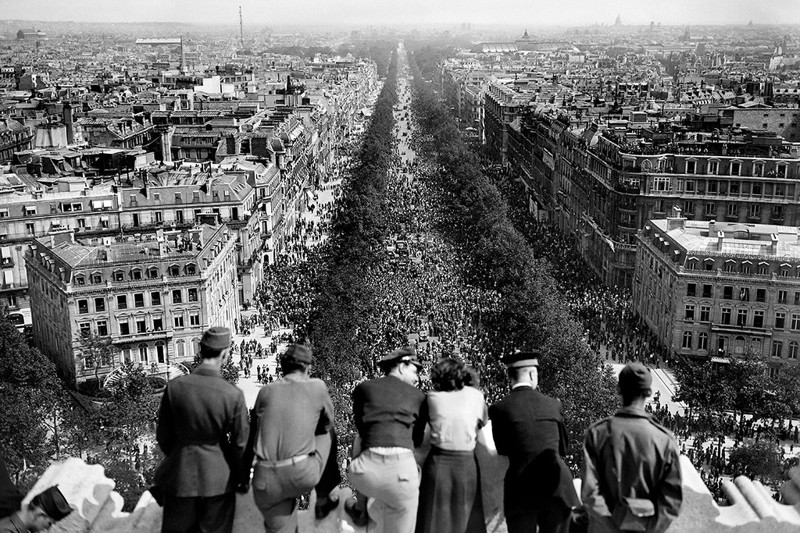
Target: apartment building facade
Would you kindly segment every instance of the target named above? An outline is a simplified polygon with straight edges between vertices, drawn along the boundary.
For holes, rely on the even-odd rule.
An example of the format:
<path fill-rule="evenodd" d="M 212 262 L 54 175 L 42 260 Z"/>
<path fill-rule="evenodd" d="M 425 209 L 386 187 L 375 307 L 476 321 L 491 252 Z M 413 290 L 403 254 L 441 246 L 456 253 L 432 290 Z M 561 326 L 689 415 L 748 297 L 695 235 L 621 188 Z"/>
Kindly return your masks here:
<path fill-rule="evenodd" d="M 236 238 L 228 226 L 203 224 L 187 230 L 163 231 L 145 237 L 130 235 L 80 239 L 72 231 L 35 239 L 26 258 L 33 323 L 33 337 L 38 348 L 55 362 L 59 375 L 73 383 L 108 374 L 125 361 L 137 362 L 151 374 L 167 375 L 176 363 L 191 362 L 198 349 L 202 332 L 213 325 L 233 328 L 239 312 L 239 297 L 236 289 L 237 269 Z M 88 359 L 83 338 L 87 335 L 110 339 L 116 350 L 113 358 L 103 361 Z"/>
<path fill-rule="evenodd" d="M 800 173 L 800 156 L 796 146 L 770 133 L 723 135 L 716 133 L 688 132 L 670 128 L 646 127 L 634 128 L 624 119 L 576 127 L 567 114 L 541 113 L 509 129 L 508 147 L 509 167 L 526 181 L 531 198 L 554 224 L 573 240 L 583 256 L 605 283 L 631 288 L 636 260 L 637 233 L 648 219 L 663 218 L 676 205 L 689 220 L 713 220 L 757 224 L 800 225 L 800 189 L 795 185 Z"/>
<path fill-rule="evenodd" d="M 666 219 L 650 220 L 638 234 L 637 260 L 633 290 L 633 298 L 636 311 L 671 354 L 681 357 L 714 358 L 719 362 L 751 352 L 767 358 L 773 375 L 784 364 L 797 364 L 800 353 L 800 234 L 797 228 L 765 224 L 688 220 L 678 213 Z"/>

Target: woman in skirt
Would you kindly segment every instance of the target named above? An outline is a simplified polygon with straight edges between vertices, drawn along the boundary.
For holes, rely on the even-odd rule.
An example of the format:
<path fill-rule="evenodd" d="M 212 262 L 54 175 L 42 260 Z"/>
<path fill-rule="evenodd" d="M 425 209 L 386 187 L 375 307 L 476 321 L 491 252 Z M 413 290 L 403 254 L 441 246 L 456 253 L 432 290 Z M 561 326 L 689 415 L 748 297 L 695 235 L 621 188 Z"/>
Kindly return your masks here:
<path fill-rule="evenodd" d="M 483 394 L 473 386 L 474 374 L 461 362 L 452 358 L 445 358 L 434 364 L 431 375 L 433 390 L 428 395 L 430 435 L 432 448 L 423 466 L 417 518 L 416 533 L 486 533 L 480 486 L 480 478 L 475 452 L 477 432 L 487 422 L 487 409 Z"/>

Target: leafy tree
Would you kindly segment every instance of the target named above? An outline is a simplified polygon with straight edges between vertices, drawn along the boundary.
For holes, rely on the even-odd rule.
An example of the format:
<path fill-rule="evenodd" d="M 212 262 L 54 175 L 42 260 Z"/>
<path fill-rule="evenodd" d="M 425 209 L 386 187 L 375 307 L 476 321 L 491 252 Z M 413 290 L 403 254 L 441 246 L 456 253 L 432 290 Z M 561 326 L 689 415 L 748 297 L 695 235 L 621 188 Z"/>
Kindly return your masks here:
<path fill-rule="evenodd" d="M 101 386 L 99 372 L 101 367 L 113 366 L 118 349 L 112 343 L 111 337 L 95 335 L 91 333 L 82 333 L 80 340 L 80 355 L 84 360 L 84 366 L 87 368 L 94 368 L 94 375 L 96 383 Z"/>
<path fill-rule="evenodd" d="M 239 378 L 239 370 L 233 361 L 232 357 L 228 357 L 220 369 L 223 378 L 233 385 L 237 385 Z M 201 362 L 200 353 L 196 354 L 192 363 L 190 366 L 190 371 L 194 371 Z"/>
<path fill-rule="evenodd" d="M 676 367 L 676 377 L 679 384 L 675 400 L 686 402 L 696 415 L 707 414 L 714 414 L 721 419 L 726 412 L 732 412 L 739 417 L 740 425 L 744 424 L 746 414 L 756 418 L 767 418 L 775 420 L 788 416 L 792 413 L 792 403 L 797 396 L 787 379 L 778 382 L 779 394 L 776 394 L 776 385 L 773 379 L 768 377 L 766 358 L 758 354 L 748 352 L 742 356 L 733 358 L 726 364 L 690 360 L 680 361 Z M 797 372 L 790 372 L 787 377 L 799 375 Z"/>
<path fill-rule="evenodd" d="M 54 449 L 51 434 L 57 410 L 59 396 L 62 390 L 61 383 L 57 377 L 54 364 L 35 348 L 31 348 L 3 311 L 0 315 L 0 436 L 0 451 L 6 459 L 10 472 L 17 474 L 32 466 L 41 467 L 47 463 Z"/>
<path fill-rule="evenodd" d="M 745 443 L 733 450 L 730 455 L 730 462 L 733 468 L 734 476 L 743 475 L 771 486 L 776 487 L 782 481 L 781 476 L 783 464 L 780 446 L 767 438 Z"/>
<path fill-rule="evenodd" d="M 785 410 L 795 417 L 800 416 L 800 387 L 797 386 L 800 381 L 800 365 L 786 364 L 781 366 L 780 370 L 777 377 L 772 379 L 769 390 L 774 391 L 774 396 L 784 402 Z"/>
<path fill-rule="evenodd" d="M 514 349 L 535 346 L 542 350 L 540 385 L 542 391 L 562 399 L 571 435 L 572 465 L 576 465 L 584 432 L 589 423 L 612 413 L 618 404 L 614 388 L 614 380 L 598 355 L 590 350 L 583 338 L 583 329 L 567 309 L 547 262 L 537 259 L 530 243 L 517 228 L 510 214 L 508 200 L 482 169 L 480 159 L 465 145 L 455 124 L 416 66 L 416 49 L 411 64 L 414 81 L 413 112 L 422 134 L 434 139 L 424 147 L 422 154 L 432 160 L 434 170 L 423 177 L 439 195 L 437 204 L 441 211 L 441 233 L 464 253 L 466 281 L 478 287 L 499 292 L 502 309 L 494 316 L 485 317 L 486 332 L 491 340 L 484 381 L 504 383 L 501 358 Z M 431 72 L 434 59 L 425 66 Z M 502 391 L 498 389 L 492 392 L 498 396 Z"/>

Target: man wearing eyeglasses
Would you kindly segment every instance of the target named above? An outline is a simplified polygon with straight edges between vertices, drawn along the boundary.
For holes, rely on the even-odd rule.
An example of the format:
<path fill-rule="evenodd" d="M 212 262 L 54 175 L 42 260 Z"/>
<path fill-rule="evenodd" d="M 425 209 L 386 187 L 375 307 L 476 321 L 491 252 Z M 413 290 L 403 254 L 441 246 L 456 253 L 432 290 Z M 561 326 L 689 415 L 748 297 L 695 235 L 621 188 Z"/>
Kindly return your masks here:
<path fill-rule="evenodd" d="M 369 515 L 376 522 L 378 533 L 410 533 L 414 532 L 418 502 L 420 477 L 413 449 L 421 444 L 428 419 L 425 394 L 417 388 L 419 370 L 422 366 L 417 357 L 414 349 L 407 347 L 395 350 L 380 360 L 378 365 L 384 373 L 384 377 L 363 382 L 356 387 L 353 394 L 353 405 L 355 424 L 361 438 L 363 451 L 354 459 L 349 468 L 350 479 L 353 485 L 359 492 L 373 500 L 369 507 Z M 345 507 L 349 514 L 353 515 L 353 508 Z"/>

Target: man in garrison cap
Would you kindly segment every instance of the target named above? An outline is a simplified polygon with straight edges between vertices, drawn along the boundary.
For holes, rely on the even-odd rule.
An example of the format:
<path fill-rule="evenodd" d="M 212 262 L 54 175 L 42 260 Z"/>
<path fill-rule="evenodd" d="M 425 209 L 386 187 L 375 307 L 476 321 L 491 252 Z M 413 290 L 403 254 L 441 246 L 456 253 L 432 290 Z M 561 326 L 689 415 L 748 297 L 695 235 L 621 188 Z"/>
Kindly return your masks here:
<path fill-rule="evenodd" d="M 243 465 L 243 479 L 249 479 L 254 460 L 255 464 L 252 483 L 254 499 L 264 518 L 267 533 L 292 533 L 298 530 L 296 498 L 316 488 L 317 501 L 314 513 L 321 520 L 338 505 L 338 498 L 329 498 L 330 493 L 341 481 L 336 455 L 336 436 L 333 430 L 334 408 L 326 385 L 322 380 L 309 377 L 313 354 L 308 347 L 293 343 L 279 359 L 283 378 L 261 388 L 251 414 L 251 431 Z"/>
<path fill-rule="evenodd" d="M 223 533 L 232 531 L 235 502 L 235 490 L 239 484 L 242 456 L 249 434 L 248 414 L 242 391 L 224 380 L 220 369 L 230 355 L 230 329 L 223 327 L 212 327 L 204 333 L 200 342 L 200 363 L 190 375 L 181 376 L 170 381 L 162 397 L 156 434 L 157 442 L 167 457 L 159 470 L 156 482 L 165 495 L 162 532 L 210 531 Z"/>
<path fill-rule="evenodd" d="M 44 531 L 70 514 L 72 509 L 57 486 L 52 486 L 32 498 L 31 501 L 13 514 L 0 520 L 0 533 L 22 533 Z"/>
<path fill-rule="evenodd" d="M 570 471 L 563 460 L 568 444 L 561 402 L 537 391 L 539 352 L 519 351 L 503 358 L 512 389 L 509 395 L 489 408 L 493 437 L 498 453 L 508 457 L 509 464 L 504 483 L 504 510 L 509 533 L 548 532 L 568 532 L 571 509 L 579 505 Z"/>
<path fill-rule="evenodd" d="M 678 447 L 674 438 L 668 430 L 654 421 L 645 409 L 645 403 L 651 392 L 652 377 L 650 369 L 637 362 L 625 366 L 619 374 L 618 391 L 622 398 L 623 408 L 614 415 L 593 424 L 586 433 L 584 444 L 582 499 L 588 513 L 590 532 L 642 531 L 660 533 L 666 530 L 679 513 L 682 501 L 682 483 Z"/>
<path fill-rule="evenodd" d="M 383 377 L 362 382 L 353 392 L 353 408 L 355 425 L 359 433 L 362 451 L 352 462 L 349 468 L 349 477 L 352 484 L 361 494 L 370 498 L 369 515 L 377 524 L 377 531 L 384 533 L 414 533 L 418 504 L 420 477 L 414 453 L 414 448 L 421 445 L 428 418 L 425 394 L 417 388 L 418 372 L 422 367 L 413 348 L 405 347 L 393 351 L 378 362 L 378 366 L 385 373 Z M 344 508 L 357 524 L 363 513 L 363 509 L 355 509 L 349 505 Z"/>

